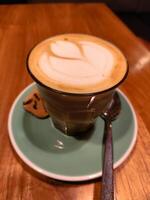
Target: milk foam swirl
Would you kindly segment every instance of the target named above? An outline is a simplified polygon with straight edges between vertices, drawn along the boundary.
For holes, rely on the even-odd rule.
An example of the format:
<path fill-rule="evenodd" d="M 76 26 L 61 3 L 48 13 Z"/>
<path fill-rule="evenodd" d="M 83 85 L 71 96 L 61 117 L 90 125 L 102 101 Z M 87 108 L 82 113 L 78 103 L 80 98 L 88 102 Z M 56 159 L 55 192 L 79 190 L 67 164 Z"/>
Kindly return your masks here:
<path fill-rule="evenodd" d="M 29 55 L 28 64 L 28 68 L 34 80 L 52 89 L 55 89 L 62 92 L 82 94 L 104 91 L 117 85 L 125 77 L 128 68 L 127 64 L 126 59 L 120 50 L 115 46 L 109 42 L 102 39 L 93 36 L 82 34 L 64 34 L 48 38 L 37 45 L 33 49 Z"/>
<path fill-rule="evenodd" d="M 49 44 L 49 51 L 45 51 L 41 53 L 38 64 L 41 70 L 45 76 L 61 83 L 70 85 L 83 86 L 89 84 L 97 84 L 111 76 L 111 73 L 115 64 L 114 58 L 110 50 L 93 42 L 89 41 L 85 41 L 83 40 L 75 42 L 73 41 L 58 40 Z"/>

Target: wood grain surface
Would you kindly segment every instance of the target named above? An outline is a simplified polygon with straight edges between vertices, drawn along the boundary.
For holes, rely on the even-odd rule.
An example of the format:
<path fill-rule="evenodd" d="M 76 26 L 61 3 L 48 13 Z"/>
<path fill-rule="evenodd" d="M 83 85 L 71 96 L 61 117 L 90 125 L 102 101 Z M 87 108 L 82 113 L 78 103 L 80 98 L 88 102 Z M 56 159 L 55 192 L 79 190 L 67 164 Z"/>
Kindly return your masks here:
<path fill-rule="evenodd" d="M 32 81 L 27 73 L 26 67 L 26 58 L 29 51 L 35 44 L 46 38 L 56 34 L 73 32 L 76 33 L 85 33 L 94 35 L 109 40 L 118 46 L 126 56 L 129 64 L 130 69 L 128 78 L 121 88 L 130 99 L 136 111 L 138 118 L 138 137 L 136 145 L 132 153 L 126 161 L 115 171 L 116 185 L 116 200 L 150 200 L 150 109 L 150 52 L 139 40 L 105 5 L 101 4 L 34 4 L 32 5 L 1 5 L 0 8 L 0 200 L 56 200 L 96 200 L 100 199 L 100 187 L 101 189 L 100 179 L 94 180 L 87 182 L 75 184 L 60 182 L 49 179 L 38 174 L 25 165 L 18 157 L 11 147 L 8 136 L 7 121 L 10 108 L 14 100 L 21 90 L 27 86 Z"/>

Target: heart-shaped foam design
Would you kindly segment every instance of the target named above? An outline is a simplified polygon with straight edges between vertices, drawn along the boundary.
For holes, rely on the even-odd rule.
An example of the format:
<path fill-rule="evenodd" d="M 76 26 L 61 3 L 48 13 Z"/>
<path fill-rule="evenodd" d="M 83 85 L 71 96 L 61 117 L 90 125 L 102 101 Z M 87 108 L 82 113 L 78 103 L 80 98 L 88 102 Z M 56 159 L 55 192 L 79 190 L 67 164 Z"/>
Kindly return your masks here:
<path fill-rule="evenodd" d="M 58 41 L 51 43 L 49 47 L 51 52 L 51 56 L 47 51 L 42 53 L 39 59 L 39 65 L 44 74 L 50 78 L 52 78 L 57 81 L 68 84 L 73 85 L 78 85 L 95 84 L 100 82 L 109 77 L 115 64 L 114 58 L 110 50 L 93 42 L 87 41 L 82 41 L 74 42 L 70 41 L 58 40 Z"/>

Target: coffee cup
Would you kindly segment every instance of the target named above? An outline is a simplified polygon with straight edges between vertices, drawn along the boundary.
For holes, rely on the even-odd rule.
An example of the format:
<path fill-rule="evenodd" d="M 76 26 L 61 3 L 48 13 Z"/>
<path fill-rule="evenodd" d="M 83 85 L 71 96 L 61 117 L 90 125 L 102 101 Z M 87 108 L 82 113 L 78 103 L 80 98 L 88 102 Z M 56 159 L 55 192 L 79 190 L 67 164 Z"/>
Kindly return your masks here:
<path fill-rule="evenodd" d="M 96 119 L 106 109 L 112 98 L 115 90 L 126 78 L 128 70 L 126 59 L 122 52 L 115 46 L 109 42 L 97 37 L 81 34 L 65 34 L 61 35 L 55 36 L 43 41 L 34 47 L 29 54 L 28 58 L 27 67 L 29 73 L 33 79 L 37 84 L 37 86 L 41 95 L 44 100 L 46 109 L 52 119 L 55 127 L 68 135 L 79 135 L 86 132 L 89 129 L 93 127 Z"/>

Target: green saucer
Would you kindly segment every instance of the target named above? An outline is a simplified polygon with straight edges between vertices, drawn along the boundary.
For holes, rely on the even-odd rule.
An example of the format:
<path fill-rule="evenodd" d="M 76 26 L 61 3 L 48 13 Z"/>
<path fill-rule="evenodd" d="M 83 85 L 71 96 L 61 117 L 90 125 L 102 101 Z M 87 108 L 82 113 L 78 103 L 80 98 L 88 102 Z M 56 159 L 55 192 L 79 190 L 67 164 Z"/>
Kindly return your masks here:
<path fill-rule="evenodd" d="M 8 121 L 9 135 L 12 145 L 17 153 L 24 162 L 39 173 L 55 179 L 67 181 L 78 181 L 89 180 L 101 176 L 102 172 L 102 161 L 103 141 L 102 143 L 104 128 L 104 121 L 99 117 L 96 122 L 95 127 L 91 132 L 86 133 L 84 138 L 76 138 L 65 135 L 58 130 L 54 128 L 50 118 L 41 120 L 24 111 L 22 104 L 25 97 L 36 87 L 34 83 L 23 90 L 19 96 L 18 96 L 13 105 L 10 112 Z M 114 166 L 115 168 L 121 164 L 129 155 L 135 144 L 137 135 L 137 119 L 133 107 L 125 95 L 119 90 L 117 90 L 121 99 L 122 106 L 122 110 L 117 120 L 113 122 L 113 131 L 114 153 Z"/>

